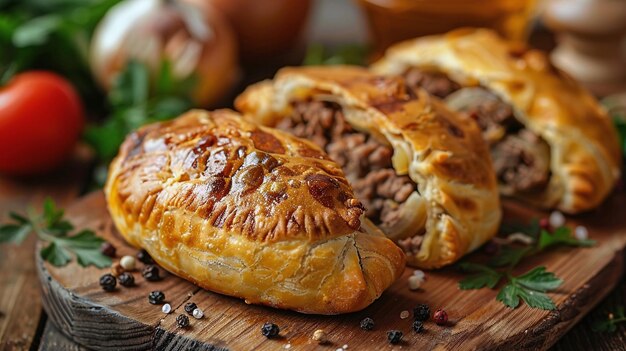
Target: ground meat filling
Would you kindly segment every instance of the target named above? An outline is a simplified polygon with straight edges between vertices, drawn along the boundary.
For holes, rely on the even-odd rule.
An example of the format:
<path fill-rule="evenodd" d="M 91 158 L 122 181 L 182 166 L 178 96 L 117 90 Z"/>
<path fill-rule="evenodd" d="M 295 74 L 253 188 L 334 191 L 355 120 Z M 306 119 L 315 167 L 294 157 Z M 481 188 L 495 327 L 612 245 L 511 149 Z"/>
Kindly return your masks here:
<path fill-rule="evenodd" d="M 346 121 L 340 106 L 336 103 L 324 101 L 307 100 L 293 102 L 293 114 L 279 122 L 277 128 L 287 131 L 295 135 L 312 141 L 324 149 L 334 161 L 341 166 L 357 197 L 363 204 L 367 210 L 366 214 L 374 223 L 383 227 L 390 227 L 401 218 L 402 206 L 412 192 L 416 190 L 416 184 L 407 176 L 400 176 L 395 173 L 391 160 L 393 153 L 393 149 L 367 134 L 354 130 Z"/>
<path fill-rule="evenodd" d="M 504 191 L 509 194 L 518 193 L 540 192 L 544 190 L 550 179 L 550 153 L 548 144 L 540 137 L 524 127 L 515 117 L 511 106 L 489 91 L 481 87 L 470 87 L 464 88 L 441 72 L 429 72 L 414 68 L 405 72 L 404 76 L 409 86 L 414 87 L 420 87 L 432 94 L 445 99 L 448 106 L 473 118 L 481 129 L 484 139 L 489 143 L 495 170 Z"/>

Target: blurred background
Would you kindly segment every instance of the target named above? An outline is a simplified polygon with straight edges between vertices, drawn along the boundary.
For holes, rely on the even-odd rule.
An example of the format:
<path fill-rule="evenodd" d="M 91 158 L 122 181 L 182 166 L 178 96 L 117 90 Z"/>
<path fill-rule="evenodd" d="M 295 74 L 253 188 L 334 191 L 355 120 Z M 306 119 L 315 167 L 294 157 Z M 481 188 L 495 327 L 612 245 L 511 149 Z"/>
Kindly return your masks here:
<path fill-rule="evenodd" d="M 490 27 L 511 40 L 549 51 L 554 64 L 571 75 L 604 101 L 614 115 L 621 116 L 625 106 L 626 67 L 625 61 L 626 1 L 614 0 L 386 0 L 0 0 L 0 121 L 0 173 L 20 177 L 42 174 L 58 168 L 73 155 L 77 140 L 85 143 L 96 166 L 92 175 L 94 186 L 101 185 L 106 174 L 106 167 L 126 134 L 145 123 L 172 118 L 192 107 L 215 108 L 232 106 L 233 97 L 249 84 L 271 76 L 284 65 L 354 64 L 364 65 L 380 56 L 388 46 L 399 41 L 420 36 L 441 33 L 463 26 Z M 624 132 L 623 118 L 619 117 L 616 124 Z M 41 70 L 52 72 L 53 76 L 42 76 Z"/>

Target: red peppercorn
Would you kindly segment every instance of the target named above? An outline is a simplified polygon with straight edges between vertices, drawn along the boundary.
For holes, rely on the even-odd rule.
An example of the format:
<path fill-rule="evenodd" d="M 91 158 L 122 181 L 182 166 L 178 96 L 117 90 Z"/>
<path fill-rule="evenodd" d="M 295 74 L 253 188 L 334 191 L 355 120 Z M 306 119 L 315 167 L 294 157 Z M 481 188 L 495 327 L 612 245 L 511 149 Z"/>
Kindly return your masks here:
<path fill-rule="evenodd" d="M 552 230 L 552 228 L 550 224 L 549 218 L 545 217 L 540 219 L 539 224 L 540 228 L 549 232 L 553 231 Z"/>
<path fill-rule="evenodd" d="M 444 310 L 440 309 L 439 309 L 434 313 L 433 318 L 434 320 L 437 325 L 444 325 L 446 324 L 448 320 L 448 316 L 446 312 Z"/>
<path fill-rule="evenodd" d="M 116 249 L 112 244 L 108 242 L 103 242 L 100 248 L 101 253 L 106 256 L 113 258 L 116 256 Z"/>

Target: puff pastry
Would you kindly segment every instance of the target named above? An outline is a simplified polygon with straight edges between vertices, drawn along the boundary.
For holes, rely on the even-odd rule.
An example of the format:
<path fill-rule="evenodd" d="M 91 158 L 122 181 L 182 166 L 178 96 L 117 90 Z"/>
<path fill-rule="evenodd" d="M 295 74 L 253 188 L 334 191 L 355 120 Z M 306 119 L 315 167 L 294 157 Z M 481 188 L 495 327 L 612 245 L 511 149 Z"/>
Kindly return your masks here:
<path fill-rule="evenodd" d="M 497 187 L 487 148 L 476 125 L 466 123 L 424 92 L 408 89 L 402 79 L 377 76 L 362 68 L 343 66 L 327 67 L 306 67 L 281 69 L 272 81 L 265 81 L 250 87 L 236 99 L 236 107 L 248 117 L 263 124 L 287 130 L 301 137 L 307 137 L 325 148 L 331 158 L 341 165 L 357 196 L 368 210 L 367 216 L 402 247 L 407 254 L 408 264 L 425 268 L 435 268 L 451 263 L 491 238 L 496 232 L 501 216 Z"/>
<path fill-rule="evenodd" d="M 105 190 L 110 213 L 119 231 L 132 245 L 146 249 L 161 267 L 209 290 L 245 299 L 249 303 L 296 310 L 303 313 L 336 314 L 360 310 L 372 303 L 402 272 L 405 264 L 403 252 L 367 219 L 361 221 L 362 205 L 357 201 L 340 168 L 313 144 L 282 132 L 244 121 L 234 111 L 224 110 L 209 112 L 197 110 L 189 112 L 174 121 L 149 125 L 128 136 L 112 164 Z"/>
<path fill-rule="evenodd" d="M 449 106 L 476 118 L 486 139 L 491 145 L 491 152 L 502 193 L 522 199 L 538 207 L 557 208 L 568 213 L 576 213 L 597 207 L 610 192 L 620 175 L 621 158 L 617 134 L 608 116 L 593 97 L 569 77 L 552 66 L 543 53 L 504 41 L 493 32 L 485 29 L 461 29 L 439 36 L 425 37 L 401 43 L 390 48 L 382 59 L 370 68 L 378 73 L 403 75 L 411 85 L 422 86 L 432 93 L 446 99 Z"/>

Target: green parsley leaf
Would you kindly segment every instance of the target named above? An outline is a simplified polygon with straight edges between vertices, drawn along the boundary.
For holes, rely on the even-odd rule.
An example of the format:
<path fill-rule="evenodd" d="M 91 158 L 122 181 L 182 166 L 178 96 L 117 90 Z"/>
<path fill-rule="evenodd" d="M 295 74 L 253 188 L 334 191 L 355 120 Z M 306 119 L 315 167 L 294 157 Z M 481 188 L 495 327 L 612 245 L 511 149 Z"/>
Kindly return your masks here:
<path fill-rule="evenodd" d="M 525 247 L 519 247 L 503 246 L 500 250 L 500 252 L 489 261 L 489 265 L 493 267 L 502 267 L 509 266 L 514 267 L 520 262 L 522 258 L 529 254 L 533 251 L 533 247 L 529 246 Z"/>
<path fill-rule="evenodd" d="M 527 288 L 532 290 L 544 292 L 558 288 L 563 282 L 563 280 L 556 277 L 554 273 L 550 272 L 547 272 L 545 266 L 541 266 L 535 268 L 528 272 L 520 276 L 515 278 L 515 282 L 520 285 Z"/>
<path fill-rule="evenodd" d="M 76 257 L 78 262 L 82 266 L 94 265 L 100 268 L 111 265 L 111 259 L 100 252 L 100 247 L 104 240 L 95 235 L 94 231 L 84 230 L 70 237 L 69 232 L 75 228 L 71 223 L 63 219 L 64 211 L 57 208 L 54 202 L 49 198 L 44 201 L 42 215 L 34 216 L 29 210 L 29 216 L 25 217 L 17 214 L 11 214 L 11 218 L 16 222 L 0 226 L 0 243 L 7 242 L 19 244 L 31 233 L 36 233 L 40 240 L 49 243 L 40 252 L 41 257 L 55 266 L 62 266 L 70 262 L 73 253 Z"/>
<path fill-rule="evenodd" d="M 571 235 L 571 229 L 567 227 L 561 227 L 556 229 L 551 233 L 545 230 L 542 230 L 538 241 L 538 250 L 544 250 L 550 247 L 558 245 L 563 245 L 585 247 L 593 246 L 596 242 L 593 240 L 579 240 Z"/>
<path fill-rule="evenodd" d="M 502 277 L 504 275 L 484 265 L 467 262 L 464 262 L 459 265 L 462 270 L 476 273 L 464 279 L 459 282 L 459 288 L 463 290 L 480 289 L 486 286 L 493 289 L 498 283 Z"/>
<path fill-rule="evenodd" d="M 502 288 L 496 298 L 496 300 L 501 302 L 508 307 L 513 308 L 518 308 L 520 301 L 519 297 L 519 293 L 520 289 L 516 286 L 510 283 Z"/>
<path fill-rule="evenodd" d="M 58 242 L 53 241 L 46 247 L 42 249 L 40 253 L 42 258 L 50 263 L 55 266 L 63 266 L 70 262 L 71 258 L 67 250 L 61 246 L 56 243 Z"/>
<path fill-rule="evenodd" d="M 90 230 L 84 230 L 75 235 L 55 241 L 60 245 L 74 253 L 77 257 L 78 263 L 82 266 L 94 265 L 99 268 L 107 267 L 111 265 L 111 259 L 100 252 L 100 247 L 104 240 L 96 236 L 94 232 Z"/>
<path fill-rule="evenodd" d="M 22 225 L 14 224 L 8 224 L 0 226 L 0 243 L 5 243 L 5 242 L 17 244 L 21 244 L 25 239 L 32 231 L 33 227 L 28 224 L 20 224 Z"/>
<path fill-rule="evenodd" d="M 523 275 L 516 277 L 510 277 L 510 282 L 502 288 L 496 299 L 504 303 L 507 307 L 516 308 L 522 299 L 528 306 L 545 310 L 554 310 L 556 306 L 549 296 L 545 294 L 546 291 L 555 289 L 562 284 L 562 280 L 558 278 L 551 272 L 546 272 L 545 267 L 541 266 L 533 269 Z"/>

